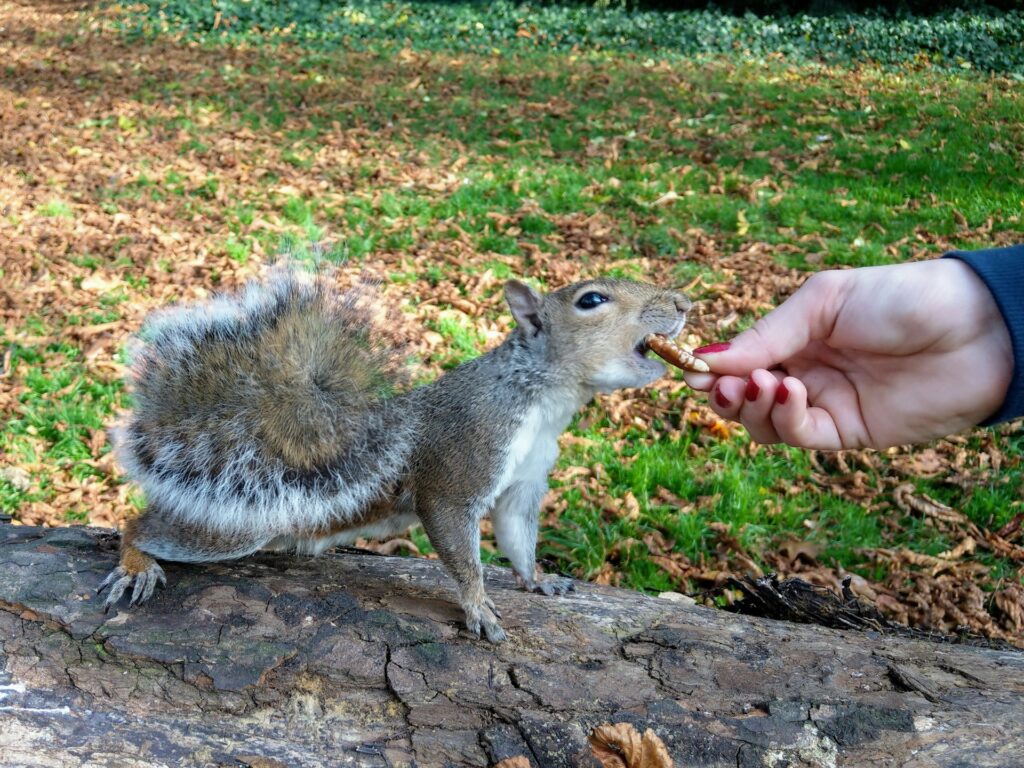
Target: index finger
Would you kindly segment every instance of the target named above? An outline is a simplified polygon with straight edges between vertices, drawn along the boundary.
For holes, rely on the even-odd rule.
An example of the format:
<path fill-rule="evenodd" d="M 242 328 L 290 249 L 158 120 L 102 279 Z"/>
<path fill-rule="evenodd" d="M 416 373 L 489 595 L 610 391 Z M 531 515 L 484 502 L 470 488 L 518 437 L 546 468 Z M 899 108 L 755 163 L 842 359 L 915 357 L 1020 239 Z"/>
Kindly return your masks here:
<path fill-rule="evenodd" d="M 775 309 L 760 319 L 749 329 L 737 335 L 726 345 L 711 345 L 712 350 L 717 347 L 718 351 L 703 352 L 696 350 L 694 354 L 707 362 L 714 373 L 743 376 L 758 368 L 769 369 L 782 363 L 802 350 L 812 341 L 826 339 L 830 336 L 841 307 L 849 280 L 842 270 L 815 273 L 794 294 Z M 688 375 L 686 379 L 694 388 L 703 389 L 708 379 L 692 379 Z"/>

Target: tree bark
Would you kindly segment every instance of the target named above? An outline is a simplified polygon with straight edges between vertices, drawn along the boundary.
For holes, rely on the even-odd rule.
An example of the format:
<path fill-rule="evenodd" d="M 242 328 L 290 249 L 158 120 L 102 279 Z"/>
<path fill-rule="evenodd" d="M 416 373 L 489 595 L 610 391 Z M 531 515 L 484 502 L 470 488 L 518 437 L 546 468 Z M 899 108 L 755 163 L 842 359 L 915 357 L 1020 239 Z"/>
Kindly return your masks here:
<path fill-rule="evenodd" d="M 743 617 L 682 602 L 581 583 L 565 598 L 520 592 L 505 569 L 488 568 L 488 591 L 501 611 L 509 640 L 498 647 L 466 636 L 451 584 L 438 562 L 349 552 L 312 559 L 271 554 L 210 566 L 164 565 L 170 583 L 142 608 L 104 612 L 93 591 L 116 560 L 116 534 L 89 528 L 45 529 L 0 524 L 0 761 L 5 766 L 395 766 L 490 765 L 506 756 L 525 755 L 533 766 L 592 766 L 587 734 L 598 723 L 629 722 L 660 735 L 677 766 L 1024 766 L 1024 654 Z"/>

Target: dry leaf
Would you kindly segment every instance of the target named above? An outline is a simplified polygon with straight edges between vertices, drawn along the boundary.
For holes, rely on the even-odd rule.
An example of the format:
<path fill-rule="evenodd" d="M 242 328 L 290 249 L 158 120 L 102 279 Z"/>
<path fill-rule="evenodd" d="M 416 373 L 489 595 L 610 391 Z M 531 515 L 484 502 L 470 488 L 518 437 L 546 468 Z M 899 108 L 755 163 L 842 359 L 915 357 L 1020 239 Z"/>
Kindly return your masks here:
<path fill-rule="evenodd" d="M 625 517 L 630 520 L 638 520 L 640 516 L 640 508 L 639 503 L 632 491 L 627 491 L 624 496 L 623 501 L 623 512 Z"/>
<path fill-rule="evenodd" d="M 502 760 L 495 764 L 494 768 L 532 768 L 528 757 L 524 756 L 514 756 Z"/>
<path fill-rule="evenodd" d="M 975 551 L 977 543 L 974 538 L 964 538 L 957 546 L 950 550 L 944 551 L 938 554 L 939 559 L 956 560 L 961 558 L 965 555 L 971 554 Z"/>
<path fill-rule="evenodd" d="M 82 280 L 81 284 L 81 288 L 88 291 L 103 293 L 108 292 L 123 285 L 123 281 L 120 278 L 112 276 L 107 276 L 100 272 L 95 272 Z"/>
<path fill-rule="evenodd" d="M 674 768 L 674 764 L 663 742 L 651 729 L 647 729 L 642 736 L 631 723 L 627 723 L 598 725 L 592 732 L 589 738 L 593 755 L 598 758 L 604 768 Z"/>
<path fill-rule="evenodd" d="M 16 489 L 20 491 L 26 491 L 30 489 L 32 485 L 32 479 L 30 473 L 18 466 L 6 466 L 0 468 L 0 478 L 8 482 Z"/>

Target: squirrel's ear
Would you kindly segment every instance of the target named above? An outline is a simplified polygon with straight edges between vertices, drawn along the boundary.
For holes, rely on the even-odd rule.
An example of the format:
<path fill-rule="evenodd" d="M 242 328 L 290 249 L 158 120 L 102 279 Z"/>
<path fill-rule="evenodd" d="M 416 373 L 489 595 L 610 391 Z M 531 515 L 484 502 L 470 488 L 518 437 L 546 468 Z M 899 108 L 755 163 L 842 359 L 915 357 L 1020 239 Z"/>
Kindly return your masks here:
<path fill-rule="evenodd" d="M 542 298 L 536 291 L 526 284 L 517 280 L 510 280 L 505 283 L 505 297 L 514 318 L 519 326 L 531 331 L 534 337 L 542 331 L 542 324 L 540 318 L 540 310 L 542 302 Z"/>

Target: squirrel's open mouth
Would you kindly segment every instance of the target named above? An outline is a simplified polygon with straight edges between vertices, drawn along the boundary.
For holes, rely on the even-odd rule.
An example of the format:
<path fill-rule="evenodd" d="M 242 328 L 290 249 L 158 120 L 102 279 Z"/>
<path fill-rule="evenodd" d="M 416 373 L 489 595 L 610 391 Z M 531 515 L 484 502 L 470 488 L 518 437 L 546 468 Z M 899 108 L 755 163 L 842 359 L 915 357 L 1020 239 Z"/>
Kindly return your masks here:
<path fill-rule="evenodd" d="M 647 354 L 651 349 L 646 340 L 648 335 L 654 335 L 663 338 L 667 338 L 667 334 L 658 333 L 653 334 L 645 334 L 637 344 L 635 345 L 634 350 L 636 354 L 643 358 L 646 358 Z"/>
<path fill-rule="evenodd" d="M 647 342 L 647 338 L 654 336 L 660 339 L 666 339 L 670 341 L 674 341 L 684 328 L 685 321 L 681 319 L 667 332 L 655 331 L 651 331 L 642 335 L 634 347 L 634 352 L 640 359 L 649 360 L 647 353 L 651 351 L 651 347 Z M 656 352 L 655 357 L 661 357 Z"/>

